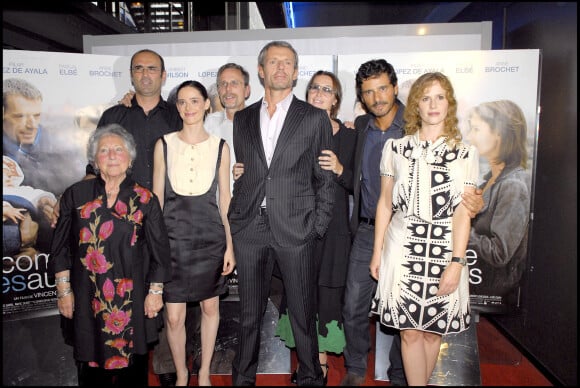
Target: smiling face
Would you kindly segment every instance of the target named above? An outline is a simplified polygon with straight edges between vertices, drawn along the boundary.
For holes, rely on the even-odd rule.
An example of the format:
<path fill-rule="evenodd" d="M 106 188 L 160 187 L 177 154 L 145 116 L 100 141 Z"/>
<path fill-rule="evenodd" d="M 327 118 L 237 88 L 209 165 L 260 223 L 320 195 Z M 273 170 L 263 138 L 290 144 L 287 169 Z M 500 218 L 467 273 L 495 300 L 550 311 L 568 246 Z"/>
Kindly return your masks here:
<path fill-rule="evenodd" d="M 217 81 L 219 98 L 222 105 L 225 109 L 237 111 L 242 109 L 245 105 L 245 99 L 250 95 L 250 86 L 244 84 L 244 78 L 242 73 L 240 70 L 232 68 L 228 68 L 223 70 Z"/>
<path fill-rule="evenodd" d="M 3 131 L 11 140 L 20 145 L 26 145 L 33 144 L 36 138 L 40 121 L 42 108 L 42 101 L 39 99 L 28 99 L 20 95 L 10 95 L 5 98 L 5 102 L 3 112 Z"/>
<path fill-rule="evenodd" d="M 131 158 L 123 139 L 119 136 L 115 135 L 105 135 L 99 140 L 97 148 L 97 154 L 95 159 L 96 165 L 99 170 L 101 175 L 104 179 L 117 177 L 125 175 L 131 163 Z"/>
<path fill-rule="evenodd" d="M 317 75 L 312 81 L 309 88 L 307 97 L 310 104 L 326 111 L 330 114 L 332 106 L 337 103 L 333 82 L 332 78 L 326 75 Z"/>
<path fill-rule="evenodd" d="M 178 92 L 176 105 L 179 113 L 183 121 L 184 125 L 190 125 L 199 123 L 203 123 L 205 112 L 210 107 L 210 100 L 204 98 L 200 91 L 196 88 L 191 86 L 186 86 L 181 88 Z"/>
<path fill-rule="evenodd" d="M 419 114 L 423 126 L 442 126 L 448 112 L 449 103 L 446 96 L 447 94 L 445 90 L 438 81 L 434 81 L 430 86 L 426 87 L 418 103 Z"/>

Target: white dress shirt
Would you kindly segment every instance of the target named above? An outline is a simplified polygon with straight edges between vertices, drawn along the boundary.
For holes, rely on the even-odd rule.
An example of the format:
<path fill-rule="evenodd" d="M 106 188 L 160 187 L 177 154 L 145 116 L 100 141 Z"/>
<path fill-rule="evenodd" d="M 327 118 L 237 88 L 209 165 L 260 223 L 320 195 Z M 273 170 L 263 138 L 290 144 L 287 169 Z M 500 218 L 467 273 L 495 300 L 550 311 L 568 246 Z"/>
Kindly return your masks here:
<path fill-rule="evenodd" d="M 260 125 L 262 140 L 268 167 L 269 167 L 276 147 L 277 142 L 283 126 L 289 108 L 294 96 L 291 92 L 288 96 L 276 104 L 276 109 L 271 118 L 268 112 L 268 104 L 266 100 L 262 98 L 262 104 L 260 112 Z M 266 206 L 266 197 L 262 202 L 262 207 Z"/>

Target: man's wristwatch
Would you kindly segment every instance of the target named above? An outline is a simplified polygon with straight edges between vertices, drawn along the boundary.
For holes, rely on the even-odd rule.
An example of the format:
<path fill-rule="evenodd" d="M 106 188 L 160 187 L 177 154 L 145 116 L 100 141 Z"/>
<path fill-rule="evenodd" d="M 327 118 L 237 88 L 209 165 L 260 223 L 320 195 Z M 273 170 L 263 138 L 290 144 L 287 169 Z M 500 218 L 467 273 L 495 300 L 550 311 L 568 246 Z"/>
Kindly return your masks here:
<path fill-rule="evenodd" d="M 465 258 L 459 257 L 452 257 L 451 262 L 456 262 L 462 265 L 462 266 L 466 266 L 467 264 L 467 262 Z"/>

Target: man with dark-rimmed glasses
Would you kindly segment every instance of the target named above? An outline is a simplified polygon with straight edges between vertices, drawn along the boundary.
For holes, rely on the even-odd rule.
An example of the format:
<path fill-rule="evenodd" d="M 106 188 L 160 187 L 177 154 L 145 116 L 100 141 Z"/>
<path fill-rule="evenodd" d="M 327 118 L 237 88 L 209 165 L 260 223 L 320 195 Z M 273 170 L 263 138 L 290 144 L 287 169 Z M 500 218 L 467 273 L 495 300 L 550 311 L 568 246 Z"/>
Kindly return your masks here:
<path fill-rule="evenodd" d="M 153 151 L 156 140 L 165 134 L 181 129 L 182 125 L 181 119 L 175 106 L 168 103 L 161 97 L 161 89 L 166 80 L 166 72 L 163 58 L 157 53 L 151 50 L 145 49 L 133 54 L 130 63 L 131 83 L 135 90 L 130 106 L 119 104 L 108 108 L 102 115 L 98 123 L 97 128 L 112 123 L 117 123 L 123 126 L 128 132 L 132 134 L 136 142 L 137 154 L 131 169 L 133 178 L 148 189 L 152 189 L 153 157 Z M 172 356 L 167 341 L 165 329 L 159 332 L 159 341 L 153 349 L 153 372 L 159 376 L 161 386 L 170 386 L 175 384 L 176 376 Z M 188 306 L 186 322 L 189 331 L 196 332 L 195 328 L 199 323 L 199 306 Z M 137 385 L 147 385 L 147 373 L 143 376 L 139 375 Z M 95 175 L 91 167 L 87 166 L 87 176 Z M 193 343 L 188 343 L 189 352 L 193 351 Z M 157 328 L 162 324 L 160 313 Z M 147 370 L 147 357 L 144 357 L 145 369 Z"/>

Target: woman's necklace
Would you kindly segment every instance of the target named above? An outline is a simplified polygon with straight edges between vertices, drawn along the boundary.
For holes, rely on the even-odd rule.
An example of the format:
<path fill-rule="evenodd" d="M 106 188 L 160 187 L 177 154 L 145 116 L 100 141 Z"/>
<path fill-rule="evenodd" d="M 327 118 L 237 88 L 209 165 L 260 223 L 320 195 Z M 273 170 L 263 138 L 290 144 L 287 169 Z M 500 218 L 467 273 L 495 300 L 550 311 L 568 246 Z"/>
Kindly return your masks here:
<path fill-rule="evenodd" d="M 119 192 L 119 189 L 111 189 L 113 190 L 106 191 L 107 198 L 109 198 L 115 195 Z"/>

